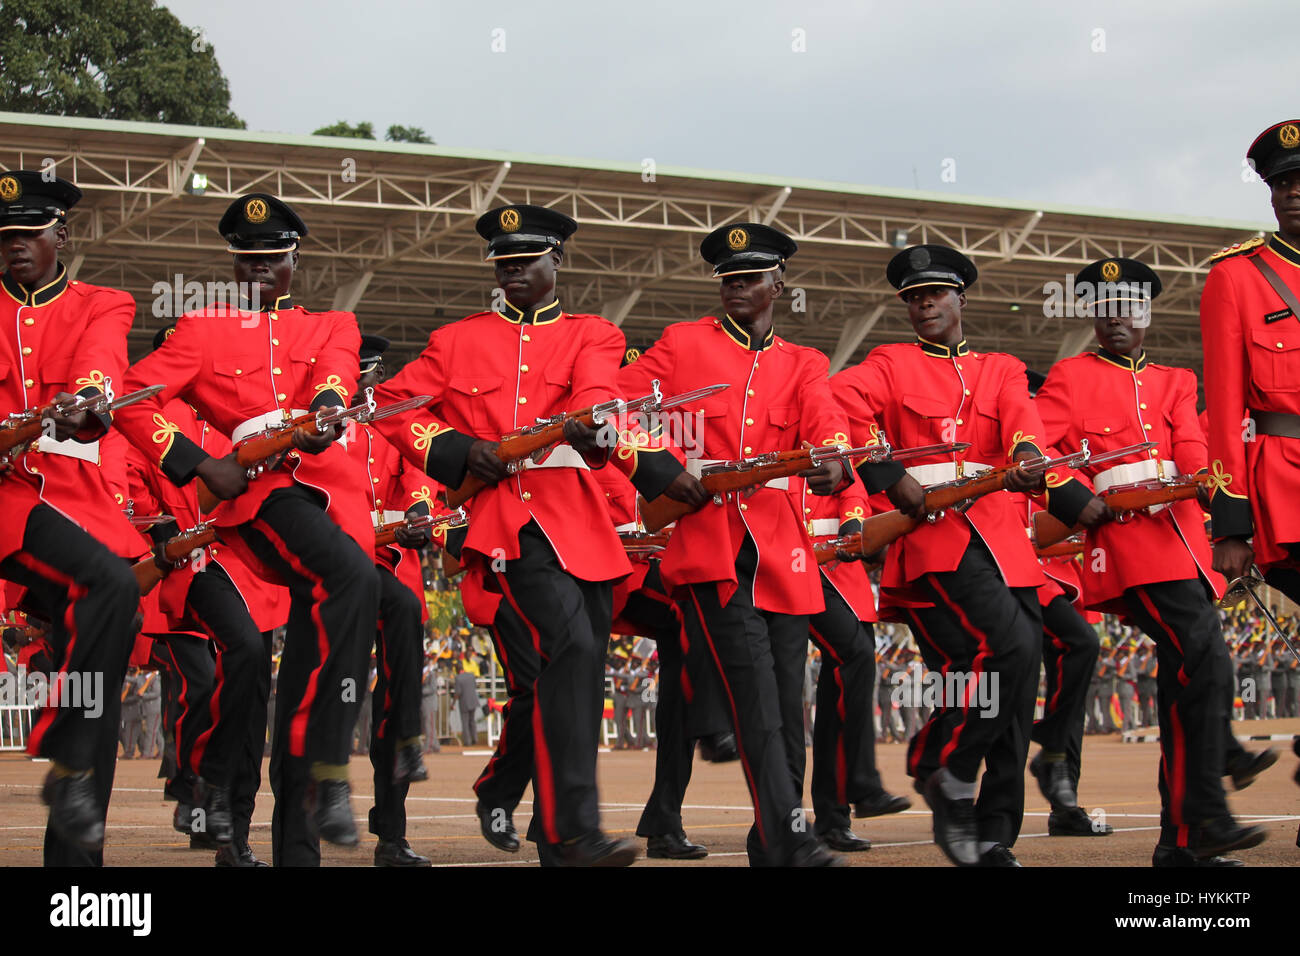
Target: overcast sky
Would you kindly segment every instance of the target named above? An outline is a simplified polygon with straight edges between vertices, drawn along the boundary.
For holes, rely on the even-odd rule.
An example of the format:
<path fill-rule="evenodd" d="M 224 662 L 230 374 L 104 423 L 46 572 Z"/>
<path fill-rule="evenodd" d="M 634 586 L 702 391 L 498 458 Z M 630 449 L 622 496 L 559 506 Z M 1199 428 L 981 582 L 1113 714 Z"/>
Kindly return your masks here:
<path fill-rule="evenodd" d="M 305 133 L 340 120 L 371 121 L 380 137 L 391 123 L 423 127 L 441 146 L 493 149 L 764 174 L 1042 202 L 1271 223 L 1266 186 L 1242 181 L 1242 159 L 1251 140 L 1268 125 L 1300 115 L 1296 86 L 1300 17 L 1295 0 L 1248 0 L 1229 4 L 1189 0 L 947 2 L 910 3 L 749 0 L 410 2 L 400 0 L 173 0 L 165 3 L 188 27 L 202 28 L 231 84 L 233 108 L 253 130 Z"/>

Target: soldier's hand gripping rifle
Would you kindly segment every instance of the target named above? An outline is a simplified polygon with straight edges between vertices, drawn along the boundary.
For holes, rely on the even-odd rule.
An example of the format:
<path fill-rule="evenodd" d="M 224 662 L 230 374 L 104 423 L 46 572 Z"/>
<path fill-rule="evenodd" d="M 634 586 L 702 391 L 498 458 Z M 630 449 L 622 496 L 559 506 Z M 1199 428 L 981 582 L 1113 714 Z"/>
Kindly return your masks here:
<path fill-rule="evenodd" d="M 245 468 L 247 477 L 251 479 L 277 466 L 282 455 L 296 447 L 295 435 L 300 431 L 307 436 L 321 435 L 332 427 L 350 422 L 368 423 L 425 406 L 432 400 L 432 396 L 420 395 L 380 407 L 375 405 L 372 389 L 367 388 L 365 401 L 351 407 L 327 406 L 316 411 L 288 419 L 281 424 L 268 427 L 236 444 L 231 453 L 239 465 Z M 199 478 L 198 497 L 201 512 L 209 512 L 221 501 Z"/>
<path fill-rule="evenodd" d="M 1115 520 L 1122 523 L 1131 519 L 1134 514 L 1154 506 L 1196 497 L 1200 489 L 1208 484 L 1211 476 L 1207 473 L 1192 475 L 1180 475 L 1170 478 L 1154 478 L 1112 487 L 1098 495 L 1109 510 L 1116 514 Z M 1082 524 L 1071 528 L 1046 512 L 1037 512 L 1033 518 L 1034 532 L 1033 537 L 1037 547 L 1046 548 L 1084 531 Z"/>
<path fill-rule="evenodd" d="M 701 468 L 700 482 L 711 495 L 714 504 L 722 504 L 729 496 L 765 484 L 769 481 L 797 474 L 833 460 L 839 460 L 849 469 L 851 460 L 864 459 L 868 462 L 876 463 L 964 451 L 970 443 L 950 443 L 895 450 L 886 442 L 877 445 L 846 449 L 843 444 L 765 453 L 732 461 L 724 461 L 706 465 Z M 698 509 L 689 503 L 677 501 L 662 495 L 650 502 L 637 498 L 643 524 L 648 531 L 654 532 Z"/>
<path fill-rule="evenodd" d="M 217 540 L 216 528 L 207 523 L 201 523 L 156 546 L 151 556 L 140 561 L 132 566 L 142 597 L 147 594 L 173 570 L 181 567 L 193 558 L 195 554 Z"/>
<path fill-rule="evenodd" d="M 665 399 L 660 392 L 660 383 L 657 379 L 652 382 L 652 394 L 628 401 L 615 399 L 577 411 L 537 418 L 534 424 L 520 428 L 502 437 L 493 451 L 512 474 L 527 468 L 529 462 L 540 462 L 553 447 L 564 441 L 564 424 L 573 419 L 589 428 L 599 428 L 608 421 L 619 418 L 631 412 L 655 413 L 695 401 L 726 389 L 729 384 L 718 384 L 684 393 Z M 488 485 L 486 481 L 468 474 L 458 488 L 446 490 L 449 507 L 457 507 Z"/>
<path fill-rule="evenodd" d="M 118 398 L 113 397 L 111 379 L 105 378 L 105 393 L 53 401 L 42 406 L 12 413 L 0 421 L 0 475 L 7 471 L 32 442 L 44 436 L 52 438 L 57 418 L 86 413 L 102 415 L 155 395 L 164 389 L 164 385 L 151 386 Z"/>
<path fill-rule="evenodd" d="M 397 532 L 404 528 L 413 532 L 426 531 L 431 533 L 437 528 L 450 529 L 467 525 L 468 517 L 463 508 L 457 508 L 454 512 L 439 516 L 425 515 L 408 518 L 382 525 L 376 529 L 375 546 L 381 546 L 395 544 Z"/>
<path fill-rule="evenodd" d="M 1052 459 L 1040 456 L 1008 465 L 987 468 L 953 480 L 928 486 L 925 490 L 925 517 L 912 518 L 897 510 L 871 516 L 864 521 L 862 533 L 862 550 L 869 554 L 879 550 L 921 525 L 939 520 L 947 510 L 954 508 L 963 510 L 980 497 L 1002 490 L 1008 473 L 1017 470 L 1032 475 L 1041 475 L 1055 467 L 1078 468 L 1090 463 L 1104 463 L 1155 447 L 1155 443 L 1145 442 L 1093 455 L 1085 438 L 1078 452 Z"/>

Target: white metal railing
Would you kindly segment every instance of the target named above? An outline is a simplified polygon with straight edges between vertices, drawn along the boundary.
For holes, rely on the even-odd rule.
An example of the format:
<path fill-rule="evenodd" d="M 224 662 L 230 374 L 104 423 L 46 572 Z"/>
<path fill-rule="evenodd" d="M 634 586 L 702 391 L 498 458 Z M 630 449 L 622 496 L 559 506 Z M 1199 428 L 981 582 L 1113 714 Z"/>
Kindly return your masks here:
<path fill-rule="evenodd" d="M 0 751 L 25 751 L 36 713 L 36 708 L 32 706 L 0 706 Z"/>

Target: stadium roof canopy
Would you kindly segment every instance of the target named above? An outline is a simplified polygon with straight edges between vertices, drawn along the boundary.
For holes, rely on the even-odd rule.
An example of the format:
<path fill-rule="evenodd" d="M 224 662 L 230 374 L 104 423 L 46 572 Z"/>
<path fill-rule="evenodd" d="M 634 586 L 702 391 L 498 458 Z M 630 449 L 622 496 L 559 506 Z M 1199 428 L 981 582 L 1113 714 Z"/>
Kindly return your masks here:
<path fill-rule="evenodd" d="M 787 296 L 778 307 L 778 332 L 792 341 L 821 348 L 838 368 L 859 358 L 874 344 L 911 338 L 905 312 L 884 278 L 884 264 L 903 245 L 938 241 L 965 251 L 981 270 L 966 313 L 967 338 L 978 349 L 1010 351 L 1040 370 L 1091 342 L 1091 322 L 1045 312 L 1045 283 L 1062 283 L 1086 263 L 1105 256 L 1139 257 L 1157 270 L 1165 285 L 1147 345 L 1159 362 L 1201 367 L 1196 309 L 1209 257 L 1222 247 L 1272 228 L 1270 223 L 1199 220 L 1076 207 L 1053 207 L 940 193 L 893 190 L 826 182 L 383 142 L 0 112 L 0 168 L 54 168 L 86 193 L 71 219 L 73 242 L 66 258 L 75 278 L 130 290 L 140 305 L 131 345 L 137 355 L 164 321 L 155 314 L 158 283 L 230 281 L 230 260 L 214 225 L 232 198 L 253 191 L 273 192 L 293 205 L 310 226 L 294 296 L 309 307 L 353 310 L 366 330 L 390 336 L 403 357 L 419 351 L 432 328 L 489 306 L 493 284 L 473 222 L 493 204 L 524 202 L 556 207 L 580 222 L 562 273 L 561 299 L 567 311 L 601 313 L 622 326 L 631 344 L 647 346 L 667 324 L 716 311 L 718 285 L 697 253 L 701 238 L 719 225 L 742 220 L 769 222 L 795 237 L 800 248 L 787 273 Z M 187 191 L 193 172 L 208 177 L 202 196 Z"/>

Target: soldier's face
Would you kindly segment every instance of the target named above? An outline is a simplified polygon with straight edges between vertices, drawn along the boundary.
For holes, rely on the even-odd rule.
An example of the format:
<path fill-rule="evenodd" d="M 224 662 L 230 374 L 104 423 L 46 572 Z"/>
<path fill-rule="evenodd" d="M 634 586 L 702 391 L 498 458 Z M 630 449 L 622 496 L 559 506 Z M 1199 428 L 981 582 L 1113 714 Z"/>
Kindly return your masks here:
<path fill-rule="evenodd" d="M 494 261 L 495 277 L 508 302 L 519 309 L 526 310 L 541 305 L 549 305 L 555 298 L 556 277 L 560 260 L 558 254 L 550 253 L 536 256 L 498 259 Z"/>
<path fill-rule="evenodd" d="M 962 339 L 961 314 L 967 300 L 964 294 L 949 286 L 928 285 L 907 290 L 901 296 L 908 309 L 908 316 L 915 332 L 919 337 L 935 343 L 949 345 L 958 343 Z"/>
<path fill-rule="evenodd" d="M 1135 325 L 1134 317 L 1125 310 L 1112 309 L 1105 310 L 1107 314 L 1100 315 L 1094 319 L 1094 330 L 1099 344 L 1116 355 L 1128 355 L 1135 354 L 1141 349 L 1147 328 L 1142 324 Z M 1117 303 L 1106 303 L 1102 305 L 1112 306 Z"/>
<path fill-rule="evenodd" d="M 739 321 L 747 321 L 760 314 L 778 298 L 785 285 L 776 270 L 764 272 L 735 274 L 722 278 L 720 289 L 721 301 L 726 314 Z"/>
<path fill-rule="evenodd" d="M 295 251 L 270 254 L 234 254 L 234 276 L 237 283 L 258 286 L 258 294 L 263 304 L 272 304 L 281 297 L 289 294 L 293 275 L 299 261 L 299 254 Z"/>
<path fill-rule="evenodd" d="M 1300 237 L 1300 170 L 1293 170 L 1275 177 L 1269 182 L 1272 206 L 1276 216 L 1280 231 L 1292 237 Z"/>
<path fill-rule="evenodd" d="M 57 267 L 58 251 L 64 247 L 68 238 L 67 225 L 57 224 L 46 229 L 38 231 L 15 229 L 0 230 L 0 257 L 3 261 L 5 270 L 18 282 L 29 287 L 52 281 Z"/>

